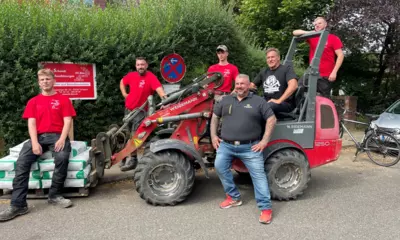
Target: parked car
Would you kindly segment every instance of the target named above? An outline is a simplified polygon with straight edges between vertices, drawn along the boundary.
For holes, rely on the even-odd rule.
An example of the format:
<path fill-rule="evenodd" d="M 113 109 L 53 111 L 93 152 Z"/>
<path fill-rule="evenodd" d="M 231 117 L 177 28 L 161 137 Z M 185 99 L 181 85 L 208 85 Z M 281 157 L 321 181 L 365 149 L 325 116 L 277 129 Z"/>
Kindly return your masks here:
<path fill-rule="evenodd" d="M 381 114 L 380 114 L 378 119 L 373 122 L 377 125 L 377 126 L 382 128 L 393 134 L 396 138 L 396 139 L 400 140 L 400 99 L 395 102 Z"/>

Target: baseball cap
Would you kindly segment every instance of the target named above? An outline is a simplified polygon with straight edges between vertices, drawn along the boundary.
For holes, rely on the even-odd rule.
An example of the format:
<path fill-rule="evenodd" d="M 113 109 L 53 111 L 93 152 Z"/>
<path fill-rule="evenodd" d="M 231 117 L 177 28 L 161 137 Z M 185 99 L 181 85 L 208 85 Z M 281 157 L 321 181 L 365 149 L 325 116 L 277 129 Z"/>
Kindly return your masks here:
<path fill-rule="evenodd" d="M 220 50 L 227 52 L 228 52 L 228 47 L 227 49 L 226 45 L 220 45 L 217 47 L 217 51 Z"/>

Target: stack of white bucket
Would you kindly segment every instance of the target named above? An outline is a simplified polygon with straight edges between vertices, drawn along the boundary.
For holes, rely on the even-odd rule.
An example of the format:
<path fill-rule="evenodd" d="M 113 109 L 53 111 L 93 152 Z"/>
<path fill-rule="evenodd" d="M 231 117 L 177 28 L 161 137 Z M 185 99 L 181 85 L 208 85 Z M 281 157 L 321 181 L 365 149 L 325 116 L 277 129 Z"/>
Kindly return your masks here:
<path fill-rule="evenodd" d="M 64 186 L 70 188 L 78 188 L 87 186 L 89 183 L 89 178 L 88 178 L 91 168 L 89 161 L 89 154 L 90 148 L 87 147 L 87 143 L 82 141 L 71 141 L 71 148 L 72 148 L 69 160 L 67 177 Z M 51 152 L 47 151 L 40 156 L 36 162 L 32 164 L 30 174 L 29 185 L 29 189 L 47 189 L 51 187 L 52 178 L 55 165 L 54 163 L 54 159 Z M 16 164 L 19 154 L 25 141 L 17 146 L 10 148 L 10 155 L 0 159 L 0 189 L 12 189 L 12 183 L 15 176 Z"/>

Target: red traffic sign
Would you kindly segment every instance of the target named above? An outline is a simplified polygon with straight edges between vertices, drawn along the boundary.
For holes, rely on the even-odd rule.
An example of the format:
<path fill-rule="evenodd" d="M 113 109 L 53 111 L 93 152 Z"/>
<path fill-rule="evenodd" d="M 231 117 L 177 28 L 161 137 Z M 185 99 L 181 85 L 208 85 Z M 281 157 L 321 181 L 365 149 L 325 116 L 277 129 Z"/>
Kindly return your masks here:
<path fill-rule="evenodd" d="M 178 54 L 173 53 L 175 54 L 170 54 L 166 56 L 162 59 L 160 68 L 162 77 L 168 82 L 171 83 L 176 83 L 182 80 L 185 74 L 186 70 L 186 66 L 184 62 L 184 59 Z"/>

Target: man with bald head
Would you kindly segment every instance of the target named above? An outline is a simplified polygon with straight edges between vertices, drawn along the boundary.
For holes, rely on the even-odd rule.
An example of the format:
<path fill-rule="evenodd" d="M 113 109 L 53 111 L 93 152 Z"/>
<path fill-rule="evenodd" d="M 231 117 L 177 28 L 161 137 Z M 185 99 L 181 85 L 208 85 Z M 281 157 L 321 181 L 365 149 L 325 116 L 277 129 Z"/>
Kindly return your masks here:
<path fill-rule="evenodd" d="M 235 94 L 225 96 L 220 102 L 215 105 L 213 115 L 211 121 L 211 136 L 213 145 L 217 152 L 215 163 L 215 168 L 224 188 L 226 194 L 226 198 L 219 206 L 224 209 L 241 205 L 242 203 L 239 192 L 233 180 L 231 169 L 233 159 L 240 159 L 248 169 L 254 185 L 255 196 L 257 204 L 261 212 L 259 219 L 260 223 L 267 224 L 271 222 L 272 218 L 272 208 L 267 178 L 264 166 L 263 150 L 267 146 L 276 122 L 275 116 L 271 108 L 265 100 L 249 91 L 250 85 L 249 75 L 239 74 L 235 80 Z M 217 134 L 217 129 L 219 124 L 220 118 L 223 118 L 220 137 Z"/>
<path fill-rule="evenodd" d="M 320 60 L 319 73 L 320 71 L 320 77 L 317 82 L 317 90 L 322 96 L 329 97 L 332 86 L 332 82 L 336 81 L 337 77 L 337 73 L 341 66 L 343 62 L 344 56 L 342 49 L 343 45 L 341 41 L 337 36 L 333 34 L 329 34 L 322 56 Z M 314 21 L 314 31 L 294 30 L 293 33 L 294 36 L 298 36 L 316 31 L 321 31 L 326 29 L 327 25 L 325 18 L 321 17 L 317 17 Z M 306 40 L 310 47 L 309 58 L 309 62 L 311 63 L 315 53 L 317 45 L 318 45 L 319 37 L 311 38 Z M 306 79 L 302 78 L 299 82 L 299 84 L 303 84 L 303 81 L 307 86 Z"/>

